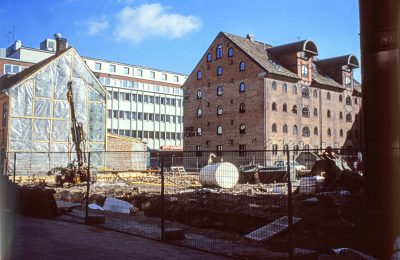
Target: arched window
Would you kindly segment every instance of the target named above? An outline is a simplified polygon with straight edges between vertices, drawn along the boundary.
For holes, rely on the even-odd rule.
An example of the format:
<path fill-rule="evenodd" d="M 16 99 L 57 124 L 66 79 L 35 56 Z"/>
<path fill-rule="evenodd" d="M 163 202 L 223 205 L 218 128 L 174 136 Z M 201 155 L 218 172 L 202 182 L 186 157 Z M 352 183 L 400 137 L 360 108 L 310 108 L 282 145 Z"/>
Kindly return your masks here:
<path fill-rule="evenodd" d="M 316 89 L 314 89 L 313 93 L 313 97 L 316 98 L 318 97 L 318 94 Z"/>
<path fill-rule="evenodd" d="M 332 135 L 331 130 L 329 127 L 327 130 L 327 135 L 330 136 Z"/>
<path fill-rule="evenodd" d="M 330 92 L 327 92 L 327 100 L 330 100 L 331 98 Z"/>
<path fill-rule="evenodd" d="M 239 65 L 239 69 L 240 71 L 244 71 L 245 69 L 245 62 L 243 61 L 241 61 Z"/>
<path fill-rule="evenodd" d="M 276 133 L 277 131 L 277 125 L 274 123 L 272 126 L 272 132 Z"/>
<path fill-rule="evenodd" d="M 303 64 L 301 67 L 301 73 L 302 77 L 308 77 L 308 69 L 307 65 Z"/>
<path fill-rule="evenodd" d="M 282 108 L 283 112 L 287 112 L 287 105 L 285 104 L 283 104 L 283 110 Z"/>
<path fill-rule="evenodd" d="M 202 97 L 202 92 L 203 91 L 199 90 L 197 92 L 197 99 L 201 99 Z"/>
<path fill-rule="evenodd" d="M 305 98 L 309 98 L 309 89 L 305 86 L 303 86 L 302 89 L 302 97 Z"/>
<path fill-rule="evenodd" d="M 245 83 L 243 82 L 241 82 L 239 86 L 239 92 L 245 92 L 246 88 Z"/>
<path fill-rule="evenodd" d="M 314 135 L 318 135 L 318 128 L 316 126 L 314 129 Z"/>
<path fill-rule="evenodd" d="M 298 129 L 297 125 L 294 125 L 293 128 L 293 134 L 298 134 Z"/>
<path fill-rule="evenodd" d="M 197 136 L 201 136 L 202 134 L 202 128 L 198 127 L 196 133 Z"/>
<path fill-rule="evenodd" d="M 286 124 L 284 124 L 283 127 L 283 133 L 288 133 L 288 128 Z"/>
<path fill-rule="evenodd" d="M 246 132 L 246 128 L 245 124 L 241 124 L 239 128 L 239 133 L 241 134 L 245 134 Z"/>
<path fill-rule="evenodd" d="M 297 95 L 297 86 L 295 85 L 293 85 L 292 90 L 292 94 Z"/>
<path fill-rule="evenodd" d="M 202 72 L 200 69 L 197 73 L 197 79 L 202 79 Z"/>
<path fill-rule="evenodd" d="M 339 114 L 339 119 L 343 119 L 343 113 L 341 111 Z"/>
<path fill-rule="evenodd" d="M 357 98 L 354 98 L 354 102 L 357 106 L 358 102 Z"/>
<path fill-rule="evenodd" d="M 343 137 L 343 131 L 344 130 L 340 129 L 340 137 Z"/>
<path fill-rule="evenodd" d="M 297 114 L 297 107 L 295 104 L 292 109 L 292 112 L 295 114 Z"/>
<path fill-rule="evenodd" d="M 310 135 L 310 131 L 308 127 L 306 125 L 304 128 L 303 126 L 302 135 L 304 137 L 309 137 Z"/>
<path fill-rule="evenodd" d="M 232 57 L 234 55 L 234 51 L 232 47 L 231 46 L 228 50 L 228 57 Z"/>
<path fill-rule="evenodd" d="M 222 134 L 223 130 L 222 132 L 222 127 L 223 126 L 219 125 L 217 127 L 217 135 L 222 135 Z"/>
<path fill-rule="evenodd" d="M 209 53 L 207 55 L 207 62 L 211 62 L 212 60 L 212 55 L 213 54 Z"/>
<path fill-rule="evenodd" d="M 342 102 L 343 97 L 341 93 L 339 96 L 339 102 Z"/>
<path fill-rule="evenodd" d="M 346 105 L 351 105 L 352 101 L 351 103 L 351 97 L 349 96 L 347 96 L 345 101 Z"/>
<path fill-rule="evenodd" d="M 346 122 L 352 122 L 352 117 L 350 113 L 346 114 Z"/>
<path fill-rule="evenodd" d="M 223 110 L 222 106 L 218 106 L 217 109 L 217 115 L 222 115 L 223 114 Z"/>
<path fill-rule="evenodd" d="M 314 113 L 313 111 L 314 116 L 318 116 L 318 113 L 317 108 L 314 108 Z"/>
<path fill-rule="evenodd" d="M 282 91 L 283 93 L 287 93 L 287 85 L 285 82 L 282 86 Z"/>
<path fill-rule="evenodd" d="M 218 45 L 216 49 L 216 58 L 218 59 L 222 58 L 223 54 L 223 52 L 222 45 Z"/>
<path fill-rule="evenodd" d="M 239 112 L 242 113 L 244 113 L 246 111 L 245 104 L 246 103 L 241 103 L 239 108 Z"/>
<path fill-rule="evenodd" d="M 217 69 L 217 76 L 221 76 L 222 74 L 223 69 L 222 68 L 220 65 Z"/>
<path fill-rule="evenodd" d="M 272 104 L 272 111 L 277 111 L 277 105 L 274 101 Z"/>
<path fill-rule="evenodd" d="M 217 96 L 219 96 L 223 95 L 223 87 L 222 86 L 218 86 L 217 89 Z"/>
<path fill-rule="evenodd" d="M 273 91 L 276 91 L 277 89 L 277 83 L 274 81 L 273 80 L 271 87 Z"/>
<path fill-rule="evenodd" d="M 302 112 L 302 116 L 306 118 L 310 117 L 310 115 L 308 107 L 303 107 Z"/>
<path fill-rule="evenodd" d="M 331 118 L 331 111 L 329 110 L 327 110 L 327 117 L 330 118 Z"/>
<path fill-rule="evenodd" d="M 197 111 L 197 116 L 199 119 L 202 115 L 202 111 L 201 108 L 198 108 Z"/>

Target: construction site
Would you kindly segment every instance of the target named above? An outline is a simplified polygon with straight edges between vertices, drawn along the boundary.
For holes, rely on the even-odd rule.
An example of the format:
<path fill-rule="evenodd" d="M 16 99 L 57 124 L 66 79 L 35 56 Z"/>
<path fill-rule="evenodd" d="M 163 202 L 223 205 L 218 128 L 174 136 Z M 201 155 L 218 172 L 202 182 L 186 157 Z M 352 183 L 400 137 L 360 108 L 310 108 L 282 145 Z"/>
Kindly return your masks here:
<path fill-rule="evenodd" d="M 3 127 L 2 166 L 6 193 L 17 199 L 7 201 L 7 208 L 23 215 L 89 224 L 204 250 L 226 256 L 246 258 L 287 257 L 317 257 L 321 255 L 363 257 L 363 252 L 369 252 L 362 242 L 362 158 L 358 151 L 334 150 L 279 151 L 279 156 L 274 155 L 275 151 L 191 152 L 187 151 L 173 154 L 162 151 L 148 152 L 145 142 L 139 139 L 106 133 L 106 111 L 107 93 L 73 48 L 62 48 L 53 56 L 11 77 L 1 79 L 3 109 L 8 107 L 7 122 Z"/>

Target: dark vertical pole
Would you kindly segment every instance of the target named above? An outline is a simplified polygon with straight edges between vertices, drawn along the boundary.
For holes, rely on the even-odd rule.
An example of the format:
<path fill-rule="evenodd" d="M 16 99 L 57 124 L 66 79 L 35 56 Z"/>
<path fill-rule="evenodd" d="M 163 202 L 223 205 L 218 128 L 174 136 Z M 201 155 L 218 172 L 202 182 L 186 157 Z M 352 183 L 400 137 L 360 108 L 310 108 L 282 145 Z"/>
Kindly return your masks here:
<path fill-rule="evenodd" d="M 13 176 L 13 183 L 15 183 L 16 173 L 16 166 L 17 154 L 18 153 L 14 152 L 14 160 L 13 165 L 14 163 Z"/>
<path fill-rule="evenodd" d="M 160 152 L 161 158 L 161 198 L 161 240 L 164 241 L 165 239 L 165 232 L 164 234 L 165 228 L 165 208 L 164 189 L 165 188 L 164 181 L 164 153 L 162 152 Z"/>
<path fill-rule="evenodd" d="M 292 231 L 293 217 L 292 198 L 292 191 L 290 170 L 290 155 L 289 148 L 286 152 L 287 156 L 287 165 L 288 183 L 287 181 L 288 189 L 288 194 L 287 199 L 288 197 L 288 221 L 289 245 L 289 259 L 293 259 L 293 246 Z"/>
<path fill-rule="evenodd" d="M 89 206 L 88 208 L 89 203 L 89 199 L 90 183 L 90 160 L 91 154 L 89 151 L 88 156 L 87 173 L 86 177 L 87 179 L 87 183 L 86 200 L 86 211 L 85 215 L 86 217 L 86 221 L 88 221 L 88 214 Z"/>
<path fill-rule="evenodd" d="M 399 205 L 400 187 L 400 157 L 399 152 L 400 126 L 399 113 L 400 109 L 399 72 L 399 28 L 400 4 L 399 0 L 359 0 L 362 86 L 363 97 L 362 102 L 364 140 L 363 144 L 365 153 L 363 157 L 365 172 L 367 223 L 363 237 L 368 244 L 369 253 L 380 258 L 389 259 L 392 249 L 395 236 L 399 234 L 400 209 Z"/>

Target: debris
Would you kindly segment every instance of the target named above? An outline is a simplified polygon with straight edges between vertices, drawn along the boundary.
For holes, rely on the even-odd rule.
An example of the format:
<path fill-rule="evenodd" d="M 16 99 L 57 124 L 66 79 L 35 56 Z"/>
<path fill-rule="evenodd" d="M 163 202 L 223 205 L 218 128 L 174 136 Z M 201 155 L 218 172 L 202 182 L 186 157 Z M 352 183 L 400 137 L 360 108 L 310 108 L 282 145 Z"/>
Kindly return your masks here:
<path fill-rule="evenodd" d="M 278 187 L 274 187 L 271 192 L 271 193 L 278 194 L 285 194 L 285 193 L 282 188 L 283 187 L 276 186 Z"/>
<path fill-rule="evenodd" d="M 319 202 L 318 198 L 314 197 L 304 200 L 304 203 L 308 205 L 314 205 Z"/>
<path fill-rule="evenodd" d="M 80 203 L 75 203 L 59 200 L 57 202 L 56 200 L 57 207 L 59 210 L 59 212 L 69 212 L 73 210 L 74 208 L 78 208 L 82 206 Z"/>
<path fill-rule="evenodd" d="M 353 259 L 368 260 L 373 260 L 377 259 L 366 254 L 360 252 L 353 249 L 347 248 L 338 248 L 336 249 L 332 249 L 332 251 L 337 255 L 335 256 L 339 256 L 339 258 Z"/>
<path fill-rule="evenodd" d="M 58 216 L 59 214 L 56 202 L 53 195 L 56 191 L 53 189 L 42 189 L 26 187 L 18 187 L 19 203 L 19 209 L 21 214 L 23 215 L 42 218 L 50 218 Z"/>
<path fill-rule="evenodd" d="M 271 238 L 277 235 L 288 228 L 288 218 L 289 217 L 285 216 L 277 220 L 250 233 L 245 236 L 246 237 L 253 240 L 260 241 L 266 240 Z M 299 218 L 293 217 L 293 224 L 295 224 L 301 220 L 301 218 Z"/>
<path fill-rule="evenodd" d="M 332 205 L 337 206 L 341 206 L 347 203 L 347 199 L 345 195 L 343 195 L 339 192 L 321 192 L 317 194 L 317 199 L 318 197 L 320 201 L 325 203 L 331 206 Z"/>
<path fill-rule="evenodd" d="M 104 211 L 102 210 L 104 210 L 103 207 L 100 206 L 96 204 L 90 204 L 87 206 L 91 209 Z"/>
<path fill-rule="evenodd" d="M 125 201 L 117 199 L 110 197 L 106 197 L 106 199 L 104 203 L 103 209 L 107 211 L 117 212 L 122 213 L 130 213 L 133 206 L 133 205 Z"/>

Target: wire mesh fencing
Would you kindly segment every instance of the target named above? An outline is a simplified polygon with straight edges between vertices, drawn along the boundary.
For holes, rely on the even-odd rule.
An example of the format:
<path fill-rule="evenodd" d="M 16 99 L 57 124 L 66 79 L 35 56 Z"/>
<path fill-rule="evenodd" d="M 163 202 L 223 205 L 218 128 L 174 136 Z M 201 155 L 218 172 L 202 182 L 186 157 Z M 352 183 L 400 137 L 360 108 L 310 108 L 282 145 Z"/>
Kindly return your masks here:
<path fill-rule="evenodd" d="M 362 169 L 362 153 L 355 150 L 286 150 L 282 151 L 187 151 L 176 153 L 157 151 L 153 152 L 107 151 L 85 153 L 85 163 L 79 166 L 72 153 L 10 153 L 5 156 L 6 173 L 17 182 L 54 183 L 55 196 L 58 201 L 66 201 L 81 205 L 81 209 L 63 214 L 62 219 L 87 222 L 88 217 L 101 216 L 105 217 L 104 227 L 150 238 L 165 241 L 229 256 L 254 258 L 308 256 L 333 253 L 329 249 L 336 247 L 358 247 L 355 237 L 349 227 L 356 224 L 363 212 Z M 78 179 L 59 177 L 68 174 L 80 177 Z"/>

